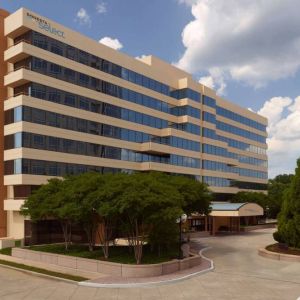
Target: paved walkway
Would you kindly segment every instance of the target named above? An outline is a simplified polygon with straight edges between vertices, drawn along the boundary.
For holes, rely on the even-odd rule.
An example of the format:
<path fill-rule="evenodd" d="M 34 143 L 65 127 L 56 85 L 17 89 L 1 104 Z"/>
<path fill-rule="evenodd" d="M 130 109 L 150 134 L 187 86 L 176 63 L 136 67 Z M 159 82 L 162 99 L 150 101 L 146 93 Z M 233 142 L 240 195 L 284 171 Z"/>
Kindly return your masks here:
<path fill-rule="evenodd" d="M 214 247 L 204 254 L 213 259 L 215 263 L 215 270 L 174 284 L 163 285 L 144 288 L 130 288 L 126 289 L 106 288 L 94 288 L 84 287 L 73 284 L 28 275 L 21 272 L 0 267 L 0 300 L 9 299 L 13 300 L 22 299 L 38 300 L 47 299 L 81 299 L 88 300 L 92 299 L 115 300 L 155 300 L 159 299 L 186 300 L 242 300 L 296 300 L 300 295 L 300 264 L 267 259 L 257 255 L 257 248 L 261 247 L 272 242 L 271 229 L 261 230 L 242 235 L 202 238 L 205 245 Z"/>

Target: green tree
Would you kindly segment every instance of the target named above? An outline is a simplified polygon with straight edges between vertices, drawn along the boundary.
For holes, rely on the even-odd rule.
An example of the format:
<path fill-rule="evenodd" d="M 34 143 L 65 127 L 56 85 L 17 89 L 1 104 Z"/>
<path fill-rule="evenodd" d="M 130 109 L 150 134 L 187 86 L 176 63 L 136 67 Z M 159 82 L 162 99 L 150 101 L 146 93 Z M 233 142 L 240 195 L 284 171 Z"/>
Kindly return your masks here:
<path fill-rule="evenodd" d="M 89 172 L 74 176 L 70 176 L 65 179 L 66 192 L 66 197 L 68 197 L 70 202 L 74 203 L 75 207 L 72 217 L 73 221 L 81 225 L 84 230 L 86 234 L 90 252 L 94 249 L 96 233 L 98 229 L 100 220 L 99 219 L 98 211 L 99 203 L 98 199 L 92 196 L 95 191 L 104 185 L 105 181 L 105 176 L 95 172 Z"/>
<path fill-rule="evenodd" d="M 129 239 L 133 247 L 135 257 L 137 264 L 141 263 L 143 251 L 143 246 L 146 240 L 146 238 L 156 226 L 153 226 L 154 222 L 162 222 L 164 225 L 164 221 L 172 219 L 175 224 L 175 220 L 182 212 L 183 198 L 176 188 L 171 184 L 166 184 L 161 178 L 164 176 L 153 171 L 153 173 L 135 173 L 125 178 L 125 182 L 123 184 L 123 192 L 116 197 L 115 202 L 119 212 L 121 220 L 125 223 L 124 226 L 127 230 Z"/>
<path fill-rule="evenodd" d="M 174 217 L 178 218 L 177 210 L 168 218 L 165 216 L 163 216 L 163 219 L 159 217 L 160 218 L 153 218 L 153 225 L 149 234 L 148 239 L 150 245 L 152 250 L 157 250 L 157 255 L 160 257 L 164 250 L 167 250 L 173 247 L 177 244 L 179 235 L 178 228 L 178 224 L 174 221 Z"/>
<path fill-rule="evenodd" d="M 76 206 L 74 202 L 70 201 L 70 199 L 67 195 L 67 190 L 66 185 L 64 180 L 56 179 L 50 179 L 47 184 L 43 185 L 38 189 L 33 192 L 25 201 L 21 209 L 21 214 L 28 216 L 34 221 L 46 219 L 57 219 L 60 223 L 62 228 L 65 244 L 65 249 L 68 250 L 68 247 L 71 241 L 71 231 L 74 218 L 74 214 L 76 214 Z"/>
<path fill-rule="evenodd" d="M 265 212 L 267 207 L 268 201 L 268 196 L 265 194 L 261 192 L 237 192 L 239 193 L 235 194 L 231 200 L 232 203 L 241 203 L 250 202 L 255 203 L 263 207 Z"/>
<path fill-rule="evenodd" d="M 109 256 L 109 244 L 112 237 L 113 230 L 116 226 L 117 220 L 119 216 L 116 203 L 117 196 L 121 194 L 124 188 L 125 180 L 128 175 L 124 174 L 107 174 L 102 176 L 102 180 L 97 184 L 97 189 L 88 195 L 87 200 L 92 202 L 94 201 L 98 204 L 95 205 L 99 223 L 102 226 L 98 227 L 97 233 L 99 238 L 105 259 L 107 260 Z"/>
<path fill-rule="evenodd" d="M 283 174 L 277 176 L 273 179 L 270 179 L 268 185 L 268 194 L 267 205 L 269 209 L 268 214 L 269 218 L 277 218 L 278 213 L 280 212 L 284 196 L 285 190 L 289 188 L 291 184 L 292 180 L 294 176 L 293 174 Z"/>
<path fill-rule="evenodd" d="M 203 183 L 185 176 L 169 176 L 168 180 L 170 181 L 182 196 L 184 201 L 183 204 L 183 209 L 186 214 L 197 213 L 201 214 L 208 215 L 210 211 L 210 204 L 213 199 L 212 194 L 207 185 Z"/>
<path fill-rule="evenodd" d="M 278 218 L 278 232 L 274 233 L 274 237 L 277 241 L 285 243 L 292 247 L 300 248 L 300 158 L 297 161 L 297 167 L 295 171 L 295 175 L 293 178 L 290 186 L 284 193 L 282 208 Z"/>

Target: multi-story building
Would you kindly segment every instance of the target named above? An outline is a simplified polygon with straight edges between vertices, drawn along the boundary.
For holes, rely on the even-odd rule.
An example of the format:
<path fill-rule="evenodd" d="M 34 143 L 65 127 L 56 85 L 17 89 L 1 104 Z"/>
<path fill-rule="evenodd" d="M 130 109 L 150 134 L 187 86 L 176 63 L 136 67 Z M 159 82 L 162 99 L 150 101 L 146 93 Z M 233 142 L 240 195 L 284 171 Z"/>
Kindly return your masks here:
<path fill-rule="evenodd" d="M 20 207 L 26 197 L 37 187 L 52 177 L 89 171 L 106 172 L 158 171 L 191 176 L 208 184 L 211 190 L 221 198 L 239 191 L 265 191 L 267 182 L 266 130 L 267 120 L 257 114 L 221 98 L 212 90 L 194 80 L 191 75 L 153 56 L 137 59 L 103 45 L 63 26 L 26 9 L 21 9 L 12 14 L 1 11 L 0 16 L 0 87 L 1 95 L 0 124 L 5 141 L 0 143 L 0 150 L 3 155 L 3 161 L 0 165 L 1 204 L 0 215 L 1 236 L 24 237 L 24 219 L 19 213 Z"/>

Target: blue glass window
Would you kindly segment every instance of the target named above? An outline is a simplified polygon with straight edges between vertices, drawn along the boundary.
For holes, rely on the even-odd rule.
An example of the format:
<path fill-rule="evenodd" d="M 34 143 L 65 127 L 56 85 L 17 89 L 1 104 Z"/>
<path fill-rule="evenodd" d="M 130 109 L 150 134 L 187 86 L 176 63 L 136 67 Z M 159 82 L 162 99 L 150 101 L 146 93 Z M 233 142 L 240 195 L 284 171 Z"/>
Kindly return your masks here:
<path fill-rule="evenodd" d="M 210 97 L 204 95 L 203 98 L 203 103 L 204 105 L 209 106 L 213 108 L 216 108 L 216 100 Z"/>

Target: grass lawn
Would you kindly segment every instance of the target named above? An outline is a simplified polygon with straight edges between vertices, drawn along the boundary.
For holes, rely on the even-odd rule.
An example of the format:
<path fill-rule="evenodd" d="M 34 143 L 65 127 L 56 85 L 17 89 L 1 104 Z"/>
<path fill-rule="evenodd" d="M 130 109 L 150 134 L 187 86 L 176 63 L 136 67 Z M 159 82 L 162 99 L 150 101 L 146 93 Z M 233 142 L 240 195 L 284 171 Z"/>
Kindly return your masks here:
<path fill-rule="evenodd" d="M 295 255 L 300 256 L 300 249 L 296 248 L 288 247 L 290 248 L 284 249 L 280 248 L 278 243 L 274 244 L 273 244 L 266 247 L 267 250 L 270 251 L 278 253 L 287 254 Z"/>
<path fill-rule="evenodd" d="M 79 257 L 91 259 L 104 260 L 103 253 L 101 247 L 95 247 L 95 251 L 89 253 L 88 246 L 84 245 L 71 245 L 68 251 L 65 251 L 64 244 L 50 244 L 37 246 L 39 245 L 29 247 L 30 250 L 40 251 L 66 255 Z M 150 264 L 159 263 L 171 260 L 177 258 L 178 254 L 177 246 L 167 251 L 162 252 L 161 257 L 158 256 L 156 251 L 152 252 L 151 253 L 149 245 L 145 245 L 143 248 L 143 253 L 142 264 Z M 135 264 L 136 262 L 134 256 L 133 250 L 126 246 L 111 246 L 110 248 L 108 261 L 112 262 L 128 264 Z"/>
<path fill-rule="evenodd" d="M 0 249 L 0 254 L 4 255 L 8 255 L 11 256 L 11 249 L 13 248 L 3 248 L 5 249 Z"/>
<path fill-rule="evenodd" d="M 0 258 L 0 265 L 4 265 L 20 269 L 34 272 L 42 274 L 56 277 L 80 282 L 81 281 L 85 281 L 89 279 L 79 276 L 78 276 L 67 274 L 51 271 L 39 268 L 26 265 L 18 263 L 2 260 Z"/>

